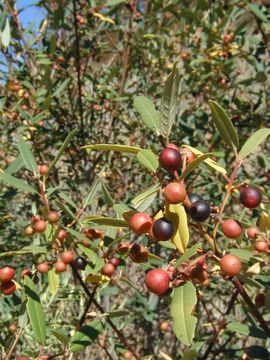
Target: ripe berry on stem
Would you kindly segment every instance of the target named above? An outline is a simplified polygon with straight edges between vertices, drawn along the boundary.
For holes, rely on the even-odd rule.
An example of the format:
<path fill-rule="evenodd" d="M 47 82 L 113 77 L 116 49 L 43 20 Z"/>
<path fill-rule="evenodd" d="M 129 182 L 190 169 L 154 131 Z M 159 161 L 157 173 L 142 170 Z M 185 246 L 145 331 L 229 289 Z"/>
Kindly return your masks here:
<path fill-rule="evenodd" d="M 60 217 L 59 213 L 55 211 L 49 211 L 48 214 L 47 219 L 48 217 L 48 220 L 52 223 L 54 223 L 58 221 Z"/>
<path fill-rule="evenodd" d="M 32 272 L 31 269 L 27 268 L 25 269 L 21 272 L 21 279 L 24 279 L 25 276 L 31 277 L 32 276 Z"/>
<path fill-rule="evenodd" d="M 180 152 L 181 156 L 181 160 L 183 164 L 184 160 L 186 161 L 186 164 L 188 164 L 192 162 L 196 157 L 195 155 L 190 149 L 186 148 L 182 148 Z"/>
<path fill-rule="evenodd" d="M 106 263 L 102 268 L 102 274 L 107 275 L 105 276 L 111 277 L 116 269 L 114 265 L 110 263 Z"/>
<path fill-rule="evenodd" d="M 258 239 L 255 243 L 255 245 L 254 245 L 256 250 L 259 252 L 265 252 L 267 251 L 269 246 L 267 241 L 263 239 L 259 240 Z"/>
<path fill-rule="evenodd" d="M 66 263 L 61 260 L 57 260 L 54 266 L 55 266 L 55 271 L 58 273 L 65 272 L 66 270 Z"/>
<path fill-rule="evenodd" d="M 248 237 L 253 238 L 251 239 L 255 239 L 260 233 L 259 229 L 255 226 L 251 226 L 253 227 L 249 227 L 247 230 L 247 233 Z"/>
<path fill-rule="evenodd" d="M 8 282 L 14 278 L 15 274 L 15 269 L 13 267 L 7 266 L 3 266 L 5 267 L 0 268 L 0 281 L 4 283 L 4 282 Z"/>
<path fill-rule="evenodd" d="M 243 232 L 243 229 L 241 224 L 237 221 L 233 219 L 228 219 L 224 221 L 222 225 L 222 231 L 225 236 L 231 239 L 235 239 L 239 237 Z"/>
<path fill-rule="evenodd" d="M 170 147 L 166 147 L 160 152 L 159 159 L 159 163 L 162 168 L 166 170 L 171 172 L 175 171 L 180 167 L 181 163 L 181 156 L 179 152 L 174 148 Z"/>
<path fill-rule="evenodd" d="M 0 285 L 0 291 L 5 295 L 9 295 L 13 294 L 16 290 L 16 286 L 13 281 L 7 281 L 9 282 L 5 282 Z"/>
<path fill-rule="evenodd" d="M 239 274 L 241 270 L 242 264 L 241 259 L 237 256 L 232 254 L 228 254 L 221 258 L 220 262 L 220 266 L 222 274 L 225 276 L 234 276 Z"/>
<path fill-rule="evenodd" d="M 146 213 L 142 212 L 138 212 L 131 216 L 131 217 L 129 220 L 129 225 L 132 230 L 138 235 L 143 234 L 149 232 L 150 229 L 152 225 L 152 218 Z"/>
<path fill-rule="evenodd" d="M 42 164 L 38 166 L 40 175 L 44 175 L 43 176 L 47 175 L 49 170 L 49 166 L 46 164 Z"/>
<path fill-rule="evenodd" d="M 113 257 L 109 259 L 108 262 L 113 265 L 114 265 L 115 269 L 116 268 L 120 265 L 120 259 L 115 257 Z"/>
<path fill-rule="evenodd" d="M 189 213 L 191 217 L 193 220 L 201 222 L 207 220 L 210 215 L 211 211 L 211 209 L 209 205 L 206 201 L 202 200 L 196 201 L 198 202 L 193 203 L 189 210 Z"/>
<path fill-rule="evenodd" d="M 33 234 L 34 234 L 34 230 L 32 226 L 30 225 L 29 225 L 24 229 L 25 235 L 30 236 Z"/>
<path fill-rule="evenodd" d="M 265 294 L 261 293 L 258 293 L 255 298 L 255 304 L 257 308 L 263 307 L 265 304 Z"/>
<path fill-rule="evenodd" d="M 57 236 L 57 239 L 62 242 L 66 237 L 67 236 L 67 232 L 63 229 L 60 229 L 60 230 Z"/>
<path fill-rule="evenodd" d="M 69 264 L 73 262 L 74 258 L 74 253 L 71 251 L 65 251 L 62 255 L 62 260 L 65 264 Z"/>
<path fill-rule="evenodd" d="M 75 258 L 74 262 L 74 266 L 77 268 L 75 269 L 84 270 L 87 264 L 86 260 L 82 257 L 80 256 L 76 258 Z"/>
<path fill-rule="evenodd" d="M 47 273 L 49 270 L 49 266 L 47 262 L 43 262 L 43 263 L 38 264 L 36 267 L 37 272 L 42 273 Z"/>
<path fill-rule="evenodd" d="M 240 195 L 240 201 L 242 204 L 243 205 L 248 208 L 253 208 L 257 207 L 260 203 L 262 199 L 262 196 L 260 191 L 257 187 L 253 186 L 246 186 L 241 190 Z"/>
<path fill-rule="evenodd" d="M 168 240 L 173 236 L 174 232 L 174 226 L 171 221 L 170 221 L 164 217 L 162 217 L 154 222 L 152 229 L 154 237 L 157 241 L 164 241 Z"/>
<path fill-rule="evenodd" d="M 178 204 L 184 201 L 186 197 L 186 191 L 185 187 L 182 183 L 176 182 L 171 182 L 173 183 L 169 183 L 164 189 L 164 196 L 168 203 L 173 204 Z"/>
<path fill-rule="evenodd" d="M 152 292 L 157 295 L 162 295 L 166 293 L 168 291 L 170 283 L 170 278 L 167 272 L 161 269 L 151 269 L 147 274 L 145 278 L 145 283 L 148 289 Z"/>
<path fill-rule="evenodd" d="M 188 193 L 189 202 L 190 200 L 191 204 L 193 204 L 198 201 L 203 200 L 203 198 L 198 194 L 194 193 L 190 193 L 189 195 Z"/>
<path fill-rule="evenodd" d="M 42 233 L 46 230 L 47 224 L 44 220 L 39 220 L 35 222 L 34 225 L 34 230 L 40 233 Z"/>

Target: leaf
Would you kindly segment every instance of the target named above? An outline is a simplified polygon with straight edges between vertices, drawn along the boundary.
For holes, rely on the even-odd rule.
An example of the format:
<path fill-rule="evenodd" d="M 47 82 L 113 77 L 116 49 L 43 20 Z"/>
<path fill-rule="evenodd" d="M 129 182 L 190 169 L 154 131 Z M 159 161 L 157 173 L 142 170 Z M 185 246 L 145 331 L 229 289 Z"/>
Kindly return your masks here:
<path fill-rule="evenodd" d="M 239 147 L 239 142 L 237 133 L 233 125 L 231 120 L 227 114 L 224 110 L 219 104 L 214 101 L 210 100 L 209 102 L 214 122 L 218 130 L 221 137 L 225 143 L 233 149 Z"/>
<path fill-rule="evenodd" d="M 61 86 L 58 86 L 56 90 L 52 95 L 52 97 L 57 97 L 69 84 L 71 80 L 72 79 L 68 78 L 64 80 L 60 85 Z"/>
<path fill-rule="evenodd" d="M 104 225 L 116 227 L 128 227 L 128 223 L 125 220 L 112 218 L 107 217 L 89 216 L 83 219 L 91 222 L 93 222 L 100 225 Z"/>
<path fill-rule="evenodd" d="M 51 329 L 51 333 L 62 343 L 65 345 L 69 344 L 68 343 L 68 335 L 66 331 L 62 329 Z"/>
<path fill-rule="evenodd" d="M 94 12 L 96 13 L 93 13 L 93 17 L 94 16 L 98 18 L 102 21 L 110 23 L 114 25 L 115 25 L 115 23 L 111 18 L 107 17 L 106 17 L 102 14 L 98 13 Z"/>
<path fill-rule="evenodd" d="M 0 173 L 0 179 L 9 185 L 19 190 L 25 191 L 33 194 L 37 193 L 37 191 L 25 182 L 18 179 L 12 176 L 5 173 L 5 172 L 1 172 L 3 173 Z"/>
<path fill-rule="evenodd" d="M 90 189 L 87 195 L 83 201 L 83 206 L 86 207 L 95 196 L 98 191 L 100 187 L 100 179 L 98 178 L 93 184 Z"/>
<path fill-rule="evenodd" d="M 258 345 L 253 345 L 245 349 L 245 351 L 250 358 L 253 359 L 269 360 L 270 358 L 270 353 L 265 347 Z"/>
<path fill-rule="evenodd" d="M 93 320 L 89 325 L 83 326 L 80 330 L 75 333 L 71 340 L 71 346 L 70 348 L 71 352 L 78 352 L 83 350 L 88 346 L 92 344 L 97 338 L 99 334 L 103 331 L 103 326 L 100 320 Z"/>
<path fill-rule="evenodd" d="M 8 47 L 10 43 L 11 35 L 10 26 L 8 18 L 6 17 L 5 25 L 3 30 L 0 35 L 2 45 L 7 48 Z"/>
<path fill-rule="evenodd" d="M 149 129 L 153 131 L 157 134 L 159 134 L 160 130 L 159 129 L 159 113 L 156 109 L 152 101 L 146 97 L 144 96 L 136 96 L 134 100 L 134 107 L 141 117 L 143 122 Z"/>
<path fill-rule="evenodd" d="M 141 164 L 147 169 L 151 171 L 153 173 L 155 173 L 159 165 L 159 164 L 158 160 L 156 156 L 152 151 L 148 149 L 146 149 L 139 151 L 137 154 L 137 158 L 140 163 Z"/>
<path fill-rule="evenodd" d="M 242 159 L 246 158 L 249 154 L 253 153 L 254 150 L 270 135 L 270 129 L 265 128 L 261 128 L 263 129 L 260 129 L 253 134 L 251 136 L 245 143 L 242 147 L 239 154 L 241 159 Z"/>
<path fill-rule="evenodd" d="M 121 204 L 121 203 L 119 204 L 115 204 L 114 203 L 113 208 L 116 213 L 118 217 L 123 217 L 123 214 L 126 212 L 134 211 L 135 210 L 125 204 Z"/>
<path fill-rule="evenodd" d="M 184 262 L 189 259 L 196 254 L 197 254 L 197 249 L 201 247 L 201 244 L 199 243 L 192 246 L 192 247 L 185 251 L 185 252 L 178 260 L 175 265 L 177 267 L 178 267 Z"/>
<path fill-rule="evenodd" d="M 232 254 L 237 256 L 242 260 L 247 262 L 248 260 L 249 262 L 250 256 L 251 258 L 254 254 L 250 251 L 243 249 L 230 249 L 230 253 L 232 253 Z"/>
<path fill-rule="evenodd" d="M 172 300 L 171 309 L 170 313 L 174 321 L 173 326 L 173 330 L 178 340 L 186 345 L 190 345 L 193 339 L 197 320 L 195 316 L 192 315 L 192 311 L 197 301 L 196 292 L 196 288 L 192 283 L 188 281 L 184 285 L 179 287 L 175 289 Z"/>
<path fill-rule="evenodd" d="M 32 327 L 36 338 L 41 344 L 45 344 L 46 334 L 46 328 L 45 319 L 37 289 L 35 285 L 31 279 L 27 275 L 24 281 L 25 287 L 25 291 L 27 299 L 27 303 L 26 305 L 27 311 L 30 321 Z"/>
<path fill-rule="evenodd" d="M 258 338 L 263 338 L 261 339 L 267 338 L 267 336 L 263 330 L 259 328 L 255 327 L 240 323 L 234 322 L 230 322 L 226 327 L 226 329 L 237 333 L 237 334 L 241 334 L 245 336 L 250 336 Z"/>
<path fill-rule="evenodd" d="M 160 185 L 158 184 L 156 184 L 146 189 L 138 195 L 132 200 L 132 203 L 137 210 L 140 211 L 145 211 L 152 203 L 155 199 L 159 190 L 160 190 Z"/>
<path fill-rule="evenodd" d="M 15 251 L 1 252 L 0 254 L 0 258 L 2 257 L 17 256 L 30 253 L 31 254 L 46 254 L 47 252 L 47 251 L 46 247 L 42 246 L 30 245 L 32 246 L 27 246 L 19 250 Z"/>
<path fill-rule="evenodd" d="M 180 177 L 181 181 L 183 179 L 192 172 L 195 168 L 199 166 L 201 162 L 206 161 L 204 160 L 208 159 L 211 154 L 209 153 L 199 156 L 188 164 L 185 169 L 183 173 L 182 173 Z"/>
<path fill-rule="evenodd" d="M 17 172 L 22 168 L 23 164 L 24 163 L 22 158 L 20 154 L 5 170 L 4 172 L 9 175 L 11 175 Z"/>
<path fill-rule="evenodd" d="M 263 211 L 260 213 L 259 222 L 259 227 L 260 231 L 264 232 L 268 232 L 266 231 L 270 230 L 270 217 L 267 212 Z"/>
<path fill-rule="evenodd" d="M 107 7 L 111 7 L 121 4 L 126 3 L 127 0 L 112 0 L 107 3 L 106 4 Z"/>
<path fill-rule="evenodd" d="M 86 247 L 81 244 L 78 244 L 78 246 L 82 252 L 86 255 L 93 264 L 97 264 L 96 263 L 98 257 L 96 253 L 92 250 Z"/>
<path fill-rule="evenodd" d="M 64 141 L 61 147 L 51 164 L 50 163 L 49 172 L 55 166 L 58 160 L 59 160 L 63 153 L 66 148 L 72 140 L 75 135 L 78 131 L 77 129 L 73 129 L 68 135 Z"/>
<path fill-rule="evenodd" d="M 82 147 L 82 149 L 96 150 L 109 151 L 123 152 L 126 153 L 137 154 L 140 150 L 141 152 L 141 148 L 123 145 L 113 144 L 97 144 L 93 145 L 87 145 Z"/>
<path fill-rule="evenodd" d="M 175 63 L 172 71 L 168 77 L 166 81 L 161 103 L 160 114 L 160 127 L 162 135 L 168 139 L 171 129 L 176 117 L 178 101 L 178 92 L 180 79 L 178 70 Z"/>
<path fill-rule="evenodd" d="M 114 205 L 114 201 L 109 191 L 104 183 L 100 177 L 99 181 L 100 181 L 102 191 L 104 195 L 105 199 L 108 204 L 112 206 Z"/>
<path fill-rule="evenodd" d="M 250 3 L 246 5 L 248 6 L 247 7 L 256 17 L 265 22 L 268 22 L 267 16 L 263 13 L 259 7 L 259 6 L 255 4 Z"/>
<path fill-rule="evenodd" d="M 174 225 L 175 229 L 174 235 L 172 236 L 171 240 L 174 244 L 180 253 L 184 253 L 187 246 L 188 246 L 189 240 L 189 234 L 187 218 L 186 212 L 183 206 L 179 204 L 169 204 L 166 202 L 165 206 L 165 210 L 166 218 L 170 220 L 171 220 Z"/>
<path fill-rule="evenodd" d="M 216 163 L 213 159 L 208 157 L 208 158 L 205 159 L 204 162 L 213 169 L 221 173 L 225 174 L 227 173 L 226 169 L 225 169 L 221 166 Z M 183 145 L 183 147 L 190 149 L 195 155 L 204 155 L 204 153 L 197 149 L 191 146 L 187 145 Z"/>
<path fill-rule="evenodd" d="M 19 137 L 18 143 L 18 147 L 20 152 L 20 154 L 27 169 L 31 171 L 35 174 L 38 172 L 38 167 L 35 159 L 27 144 L 22 137 Z"/>
<path fill-rule="evenodd" d="M 59 284 L 59 275 L 56 273 L 55 268 L 53 268 L 49 270 L 48 275 L 49 289 L 51 293 L 51 294 L 55 295 L 57 293 Z"/>

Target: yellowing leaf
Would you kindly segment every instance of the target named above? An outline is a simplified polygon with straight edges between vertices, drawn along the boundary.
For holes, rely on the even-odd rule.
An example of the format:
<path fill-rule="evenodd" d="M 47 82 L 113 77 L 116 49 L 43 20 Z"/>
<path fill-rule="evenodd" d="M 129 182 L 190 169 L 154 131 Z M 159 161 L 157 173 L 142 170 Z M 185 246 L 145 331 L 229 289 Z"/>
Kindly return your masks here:
<path fill-rule="evenodd" d="M 111 18 L 107 17 L 106 17 L 103 15 L 99 13 L 96 13 L 96 12 L 92 15 L 98 18 L 102 21 L 108 22 L 114 25 L 115 25 L 115 23 Z"/>
<path fill-rule="evenodd" d="M 266 212 L 262 211 L 259 219 L 259 227 L 260 231 L 265 232 L 268 230 L 270 230 L 270 217 Z"/>
<path fill-rule="evenodd" d="M 188 227 L 187 216 L 185 210 L 183 206 L 179 204 L 170 204 L 166 203 L 165 209 L 165 216 L 170 220 L 171 220 L 175 227 L 175 232 L 171 240 L 174 244 L 180 253 L 183 254 L 188 245 L 189 241 L 189 232 Z"/>
<path fill-rule="evenodd" d="M 208 157 L 208 158 L 203 161 L 212 168 L 221 173 L 225 174 L 227 173 L 226 169 L 221 166 L 217 164 L 217 162 L 212 159 Z M 184 145 L 182 146 L 189 149 L 196 155 L 200 155 L 200 156 L 204 155 L 204 153 L 193 147 L 188 145 Z"/>

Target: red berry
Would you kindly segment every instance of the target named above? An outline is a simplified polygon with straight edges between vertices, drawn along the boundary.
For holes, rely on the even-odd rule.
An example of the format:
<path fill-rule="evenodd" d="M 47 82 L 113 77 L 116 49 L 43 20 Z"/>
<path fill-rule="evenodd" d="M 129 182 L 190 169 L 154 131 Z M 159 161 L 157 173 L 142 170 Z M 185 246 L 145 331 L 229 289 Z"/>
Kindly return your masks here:
<path fill-rule="evenodd" d="M 267 251 L 269 246 L 268 247 L 268 243 L 267 241 L 262 239 L 263 240 L 259 240 L 255 242 L 255 249 L 259 252 L 265 252 Z"/>
<path fill-rule="evenodd" d="M 28 268 L 24 269 L 21 273 L 21 279 L 24 279 L 25 276 L 31 277 L 32 274 L 31 269 Z"/>
<path fill-rule="evenodd" d="M 74 255 L 72 251 L 65 251 L 62 255 L 62 260 L 65 264 L 69 264 L 73 262 L 74 258 Z"/>
<path fill-rule="evenodd" d="M 147 261 L 149 255 L 147 250 L 143 245 L 139 244 L 133 244 L 130 250 L 130 257 L 133 262 L 138 263 L 142 263 Z"/>
<path fill-rule="evenodd" d="M 165 332 L 169 330 L 170 326 L 170 325 L 168 321 L 162 321 L 160 324 L 160 330 L 163 332 Z"/>
<path fill-rule="evenodd" d="M 166 170 L 172 172 L 176 170 L 180 167 L 181 163 L 181 156 L 179 152 L 175 149 L 171 147 L 166 147 L 160 152 L 159 159 L 160 166 Z"/>
<path fill-rule="evenodd" d="M 235 239 L 239 237 L 243 232 L 243 229 L 240 223 L 237 221 L 233 219 L 228 219 L 224 221 L 222 225 L 222 231 L 225 236 L 231 239 Z"/>
<path fill-rule="evenodd" d="M 178 151 L 180 150 L 178 148 L 177 145 L 170 143 L 167 145 L 167 147 L 172 148 Z"/>
<path fill-rule="evenodd" d="M 208 272 L 203 268 L 205 267 L 200 266 L 196 266 L 191 270 L 190 275 L 190 277 L 193 283 L 196 284 L 203 284 L 208 278 Z"/>
<path fill-rule="evenodd" d="M 177 204 L 183 202 L 185 199 L 187 194 L 186 191 L 185 187 L 182 183 L 176 182 L 172 182 L 167 185 L 164 190 L 164 196 L 167 201 L 171 204 Z"/>
<path fill-rule="evenodd" d="M 114 265 L 110 263 L 106 263 L 102 268 L 102 274 L 107 275 L 105 276 L 111 277 L 116 269 Z"/>
<path fill-rule="evenodd" d="M 34 215 L 32 218 L 32 222 L 34 223 L 40 220 L 41 220 L 41 216 L 39 215 Z"/>
<path fill-rule="evenodd" d="M 43 262 L 45 263 L 41 263 L 36 266 L 37 273 L 38 272 L 43 273 L 47 273 L 49 271 L 49 267 L 47 262 Z"/>
<path fill-rule="evenodd" d="M 60 230 L 57 236 L 57 239 L 62 242 L 66 237 L 67 236 L 67 232 L 63 229 L 60 229 Z"/>
<path fill-rule="evenodd" d="M 255 298 L 255 303 L 257 308 L 263 307 L 265 304 L 265 294 L 261 293 L 258 293 Z"/>
<path fill-rule="evenodd" d="M 16 358 L 16 360 L 29 360 L 29 358 L 23 356 L 21 357 Z"/>
<path fill-rule="evenodd" d="M 58 221 L 60 216 L 58 212 L 54 211 L 50 211 L 49 210 L 48 215 L 47 217 L 50 222 L 54 223 Z"/>
<path fill-rule="evenodd" d="M 150 229 L 152 225 L 152 220 L 150 216 L 146 213 L 140 212 L 133 214 L 132 216 L 129 220 L 129 225 L 132 230 L 137 234 L 139 235 L 142 234 L 149 232 Z"/>
<path fill-rule="evenodd" d="M 120 243 L 118 246 L 118 250 L 120 253 L 124 253 L 128 252 L 130 248 L 130 244 L 126 243 Z"/>
<path fill-rule="evenodd" d="M 242 204 L 243 205 L 248 208 L 253 208 L 257 207 L 260 203 L 262 199 L 262 196 L 260 191 L 257 187 L 253 186 L 247 186 L 243 188 L 240 193 L 240 201 Z"/>
<path fill-rule="evenodd" d="M 39 220 L 35 222 L 34 225 L 34 230 L 40 233 L 42 233 L 46 230 L 47 224 L 44 220 Z"/>
<path fill-rule="evenodd" d="M 0 269 L 0 281 L 4 283 L 4 282 L 8 282 L 14 278 L 15 274 L 15 269 L 9 266 L 5 266 L 1 268 Z"/>
<path fill-rule="evenodd" d="M 183 164 L 184 160 L 186 161 L 186 164 L 188 164 L 192 162 L 196 157 L 196 156 L 190 149 L 186 148 L 182 148 L 180 152 L 181 156 L 181 160 Z"/>
<path fill-rule="evenodd" d="M 131 360 L 133 357 L 132 353 L 129 351 L 125 351 L 123 354 L 124 359 L 127 360 Z"/>
<path fill-rule="evenodd" d="M 9 295 L 13 294 L 16 290 L 16 286 L 13 281 L 7 281 L 9 282 L 5 282 L 0 285 L 0 291 L 5 295 Z"/>
<path fill-rule="evenodd" d="M 39 165 L 39 171 L 40 175 L 44 175 L 43 176 L 48 174 L 49 170 L 49 166 L 45 164 L 41 164 L 43 165 Z"/>
<path fill-rule="evenodd" d="M 66 263 L 61 260 L 57 260 L 59 261 L 56 261 L 55 265 L 54 265 L 55 267 L 55 271 L 58 273 L 67 271 L 66 270 Z"/>
<path fill-rule="evenodd" d="M 259 229 L 255 226 L 251 226 L 253 227 L 249 227 L 247 230 L 247 233 L 248 237 L 253 238 L 251 239 L 255 239 L 260 233 Z"/>
<path fill-rule="evenodd" d="M 34 230 L 32 226 L 30 225 L 26 227 L 24 231 L 25 233 L 25 235 L 30 236 L 34 233 Z"/>
<path fill-rule="evenodd" d="M 109 258 L 108 262 L 113 265 L 114 265 L 115 268 L 119 266 L 120 262 L 120 259 L 115 257 L 114 257 L 110 259 Z"/>
<path fill-rule="evenodd" d="M 161 269 L 151 269 L 147 274 L 145 278 L 145 283 L 148 289 L 152 292 L 157 295 L 162 295 L 166 293 L 168 291 L 170 283 L 170 278 L 167 272 Z"/>
<path fill-rule="evenodd" d="M 266 176 L 268 181 L 270 182 L 270 170 L 268 171 Z"/>
<path fill-rule="evenodd" d="M 220 260 L 220 265 L 221 271 L 224 276 L 233 276 L 238 275 L 241 270 L 242 265 L 241 260 L 238 256 L 231 254 L 229 254 L 225 256 Z"/>

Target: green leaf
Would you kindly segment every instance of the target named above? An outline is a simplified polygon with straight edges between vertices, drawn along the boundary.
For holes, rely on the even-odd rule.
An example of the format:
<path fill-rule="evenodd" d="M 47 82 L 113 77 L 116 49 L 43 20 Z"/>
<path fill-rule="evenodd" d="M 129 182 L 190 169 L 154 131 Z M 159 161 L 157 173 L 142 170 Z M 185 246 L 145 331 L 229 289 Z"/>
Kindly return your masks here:
<path fill-rule="evenodd" d="M 18 179 L 12 176 L 5 173 L 5 172 L 1 172 L 3 173 L 0 173 L 0 179 L 9 185 L 19 190 L 25 191 L 33 194 L 37 193 L 37 191 L 25 182 Z"/>
<path fill-rule="evenodd" d="M 186 261 L 196 254 L 197 254 L 197 249 L 201 247 L 201 244 L 200 243 L 193 245 L 191 248 L 187 249 L 183 255 L 181 256 L 180 257 L 176 263 L 175 266 L 178 267 L 184 262 Z"/>
<path fill-rule="evenodd" d="M 141 149 L 141 148 L 123 145 L 113 144 L 96 144 L 94 145 L 87 145 L 82 147 L 82 149 L 96 150 L 109 151 L 123 152 L 126 153 L 137 154 Z"/>
<path fill-rule="evenodd" d="M 78 130 L 77 129 L 73 129 L 68 135 L 64 141 L 61 147 L 51 164 L 50 163 L 49 172 L 55 166 L 58 160 L 59 160 L 63 153 L 66 148 L 72 140 L 75 135 L 76 134 Z"/>
<path fill-rule="evenodd" d="M 99 334 L 103 331 L 103 326 L 100 320 L 93 320 L 89 325 L 83 326 L 80 330 L 75 333 L 71 340 L 71 346 L 70 348 L 71 352 L 78 352 L 83 350 L 88 346 L 92 344 L 97 338 Z"/>
<path fill-rule="evenodd" d="M 144 124 L 151 130 L 158 134 L 159 134 L 160 130 L 159 129 L 159 113 L 155 108 L 154 104 L 151 100 L 144 96 L 136 96 L 134 100 L 134 107 L 136 110 L 140 115 Z"/>
<path fill-rule="evenodd" d="M 118 217 L 123 217 L 123 213 L 131 211 L 133 211 L 135 210 L 125 204 L 119 203 L 121 204 L 115 204 L 113 205 L 113 209 L 114 209 Z"/>
<path fill-rule="evenodd" d="M 252 153 L 270 134 L 270 129 L 265 128 L 261 128 L 263 129 L 260 129 L 253 134 L 251 136 L 245 143 L 242 147 L 239 154 L 241 159 L 243 159 Z"/>
<path fill-rule="evenodd" d="M 3 30 L 0 35 L 2 45 L 5 47 L 8 47 L 10 43 L 11 35 L 10 26 L 8 18 L 6 17 L 5 25 Z"/>
<path fill-rule="evenodd" d="M 51 294 L 55 295 L 57 293 L 59 285 L 59 276 L 56 272 L 54 266 L 53 268 L 49 270 L 48 275 L 49 289 L 51 293 Z"/>
<path fill-rule="evenodd" d="M 62 343 L 65 345 L 67 345 L 69 341 L 68 340 L 68 335 L 66 331 L 62 329 L 51 329 L 51 333 Z"/>
<path fill-rule="evenodd" d="M 141 211 L 145 211 L 150 205 L 157 195 L 157 193 L 160 189 L 160 185 L 158 184 L 156 184 L 152 186 L 147 188 L 134 198 L 133 197 L 132 203 L 137 210 Z"/>
<path fill-rule="evenodd" d="M 88 205 L 93 198 L 94 198 L 100 187 L 100 180 L 99 178 L 95 180 L 95 181 L 91 187 L 87 195 L 84 199 L 83 201 L 83 205 L 84 207 Z"/>
<path fill-rule="evenodd" d="M 112 218 L 107 217 L 89 216 L 83 219 L 100 225 L 112 226 L 115 227 L 128 227 L 128 223 L 125 220 Z"/>
<path fill-rule="evenodd" d="M 55 202 L 58 207 L 68 216 L 74 220 L 77 220 L 76 214 L 75 214 L 65 205 L 61 202 L 61 201 L 57 200 Z"/>
<path fill-rule="evenodd" d="M 237 256 L 242 260 L 247 262 L 248 260 L 255 254 L 250 251 L 243 249 L 230 249 L 230 253 L 232 253 L 232 254 Z"/>
<path fill-rule="evenodd" d="M 108 204 L 112 206 L 114 205 L 114 201 L 109 191 L 104 183 L 100 177 L 99 181 L 100 181 L 102 191 L 104 195 L 105 199 Z"/>
<path fill-rule="evenodd" d="M 162 135 L 168 139 L 173 123 L 174 123 L 178 107 L 178 92 L 180 79 L 178 70 L 175 63 L 173 70 L 168 77 L 166 81 L 164 90 L 161 103 L 160 114 L 160 127 Z"/>
<path fill-rule="evenodd" d="M 68 78 L 66 79 L 60 84 L 56 90 L 52 95 L 52 97 L 56 97 L 61 94 L 61 93 L 69 84 L 71 80 L 72 79 Z"/>
<path fill-rule="evenodd" d="M 258 345 L 253 345 L 245 349 L 245 351 L 250 358 L 253 359 L 269 360 L 270 358 L 270 353 L 265 347 Z"/>
<path fill-rule="evenodd" d="M 11 175 L 17 172 L 22 168 L 24 163 L 22 158 L 20 154 L 5 170 L 4 172 L 9 175 Z"/>
<path fill-rule="evenodd" d="M 189 163 L 186 167 L 184 171 L 181 175 L 180 177 L 181 181 L 183 179 L 192 172 L 195 168 L 199 166 L 201 162 L 205 161 L 211 154 L 212 153 L 207 153 L 203 155 L 198 157 Z"/>
<path fill-rule="evenodd" d="M 237 333 L 245 336 L 250 336 L 258 338 L 263 338 L 261 339 L 267 338 L 267 336 L 263 330 L 259 328 L 255 327 L 240 323 L 234 322 L 230 322 L 226 327 L 226 329 Z"/>
<path fill-rule="evenodd" d="M 97 264 L 96 263 L 98 257 L 96 253 L 91 249 L 86 247 L 81 244 L 78 244 L 78 246 L 82 252 L 86 255 L 93 264 Z"/>
<path fill-rule="evenodd" d="M 188 281 L 184 285 L 177 288 L 174 291 L 171 307 L 171 315 L 174 321 L 173 326 L 173 330 L 178 340 L 186 345 L 190 345 L 194 337 L 197 318 L 191 314 L 194 307 L 197 301 L 196 292 L 196 288 L 192 283 Z"/>
<path fill-rule="evenodd" d="M 126 3 L 127 0 L 112 0 L 107 3 L 106 4 L 107 7 L 111 7 L 121 4 Z"/>
<path fill-rule="evenodd" d="M 141 164 L 146 168 L 152 172 L 155 173 L 159 165 L 159 164 L 158 160 L 156 156 L 152 151 L 148 149 L 143 149 L 145 150 L 142 150 L 137 153 L 137 158 L 140 163 Z"/>
<path fill-rule="evenodd" d="M 231 120 L 227 114 L 224 110 L 219 104 L 214 101 L 210 100 L 209 102 L 213 118 L 213 120 L 218 130 L 221 137 L 225 143 L 233 149 L 239 147 L 239 142 L 237 133 L 233 125 Z"/>
<path fill-rule="evenodd" d="M 46 328 L 45 319 L 37 289 L 35 285 L 31 279 L 27 275 L 24 281 L 25 287 L 25 291 L 27 299 L 27 305 L 26 303 L 27 311 L 31 325 L 33 329 L 37 341 L 44 345 L 46 337 Z"/>
<path fill-rule="evenodd" d="M 27 169 L 31 171 L 35 174 L 38 172 L 38 167 L 35 159 L 27 144 L 22 137 L 19 137 L 18 144 L 20 154 Z"/>
<path fill-rule="evenodd" d="M 47 251 L 46 247 L 42 246 L 32 245 L 28 246 L 16 251 L 12 251 L 4 252 L 0 253 L 0 258 L 2 257 L 17 256 L 30 253 L 31 254 L 46 254 L 47 252 Z"/>
<path fill-rule="evenodd" d="M 256 17 L 265 22 L 268 22 L 267 16 L 262 12 L 258 5 L 250 3 L 246 5 L 248 6 L 247 7 Z"/>

